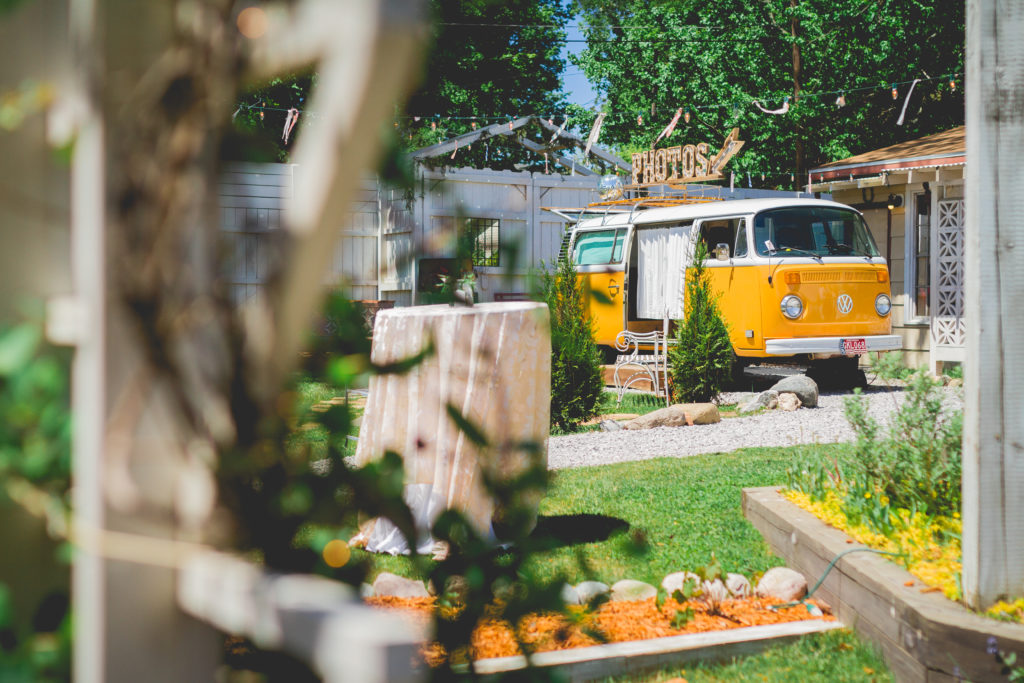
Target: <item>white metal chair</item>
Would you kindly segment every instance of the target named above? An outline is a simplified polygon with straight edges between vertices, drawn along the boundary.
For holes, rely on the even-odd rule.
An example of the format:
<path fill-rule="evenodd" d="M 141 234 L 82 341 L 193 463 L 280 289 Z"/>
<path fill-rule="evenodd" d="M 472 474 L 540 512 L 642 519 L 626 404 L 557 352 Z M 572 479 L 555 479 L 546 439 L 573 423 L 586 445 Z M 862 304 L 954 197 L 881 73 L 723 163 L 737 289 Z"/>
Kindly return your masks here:
<path fill-rule="evenodd" d="M 664 397 L 668 406 L 670 399 L 667 384 L 667 347 L 670 343 L 662 332 L 655 331 L 643 333 L 623 330 L 616 337 L 615 346 L 619 354 L 616 358 L 613 378 L 617 392 L 617 402 L 620 403 L 625 392 L 630 386 L 642 381 L 649 381 L 655 395 Z"/>

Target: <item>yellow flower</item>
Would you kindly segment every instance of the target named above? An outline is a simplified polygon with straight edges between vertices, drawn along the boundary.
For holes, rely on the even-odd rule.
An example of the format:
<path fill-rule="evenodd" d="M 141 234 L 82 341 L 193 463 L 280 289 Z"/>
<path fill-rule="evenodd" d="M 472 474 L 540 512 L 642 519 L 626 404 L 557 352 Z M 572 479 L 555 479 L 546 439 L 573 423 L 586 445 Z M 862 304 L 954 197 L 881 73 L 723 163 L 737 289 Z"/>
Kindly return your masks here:
<path fill-rule="evenodd" d="M 870 499 L 871 497 L 871 493 L 866 491 L 864 495 L 865 499 Z"/>

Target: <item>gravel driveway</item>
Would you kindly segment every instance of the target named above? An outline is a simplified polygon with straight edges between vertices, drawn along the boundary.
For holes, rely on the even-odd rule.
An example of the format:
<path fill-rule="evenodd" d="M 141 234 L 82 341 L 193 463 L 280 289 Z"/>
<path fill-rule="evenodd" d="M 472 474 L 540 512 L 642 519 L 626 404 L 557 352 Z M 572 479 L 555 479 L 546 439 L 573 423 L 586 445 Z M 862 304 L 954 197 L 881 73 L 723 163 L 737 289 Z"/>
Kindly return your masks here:
<path fill-rule="evenodd" d="M 850 392 L 820 393 L 818 408 L 802 408 L 793 412 L 775 410 L 748 417 L 725 418 L 718 424 L 687 427 L 662 427 L 645 430 L 586 433 L 551 437 L 548 446 L 548 463 L 550 469 L 572 468 L 666 457 L 682 457 L 707 453 L 728 452 L 741 448 L 853 441 L 854 434 L 843 414 L 843 400 Z M 904 387 L 869 386 L 864 392 L 870 403 L 869 414 L 884 425 L 903 398 Z M 959 391 L 947 389 L 948 404 L 958 406 L 963 405 Z M 734 403 L 750 394 L 723 394 L 722 403 Z"/>

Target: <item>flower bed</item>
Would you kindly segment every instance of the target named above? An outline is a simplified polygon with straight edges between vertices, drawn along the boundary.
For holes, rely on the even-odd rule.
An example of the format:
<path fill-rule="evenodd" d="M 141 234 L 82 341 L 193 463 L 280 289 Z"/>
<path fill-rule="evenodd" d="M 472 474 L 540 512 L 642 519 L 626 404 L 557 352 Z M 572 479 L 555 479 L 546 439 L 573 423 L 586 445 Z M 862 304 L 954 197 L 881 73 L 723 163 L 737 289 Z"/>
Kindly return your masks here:
<path fill-rule="evenodd" d="M 773 599 L 753 597 L 723 601 L 715 613 L 705 602 L 698 600 L 679 602 L 669 597 L 659 610 L 654 597 L 645 600 L 606 602 L 591 613 L 580 607 L 570 606 L 568 615 L 554 613 L 527 615 L 518 624 L 518 636 L 534 653 L 594 646 L 606 642 L 624 642 L 809 620 L 834 621 L 832 614 L 812 615 L 803 604 L 773 609 L 780 601 Z M 471 658 L 475 660 L 522 655 L 510 624 L 496 616 L 481 622 L 473 633 Z M 381 607 L 410 610 L 413 619 L 426 619 L 429 611 L 436 608 L 435 598 L 370 597 L 365 600 L 370 604 Z M 439 664 L 446 654 L 436 646 L 428 646 L 424 654 L 429 664 Z M 672 621 L 677 612 L 691 613 L 689 620 L 679 628 L 672 627 Z"/>

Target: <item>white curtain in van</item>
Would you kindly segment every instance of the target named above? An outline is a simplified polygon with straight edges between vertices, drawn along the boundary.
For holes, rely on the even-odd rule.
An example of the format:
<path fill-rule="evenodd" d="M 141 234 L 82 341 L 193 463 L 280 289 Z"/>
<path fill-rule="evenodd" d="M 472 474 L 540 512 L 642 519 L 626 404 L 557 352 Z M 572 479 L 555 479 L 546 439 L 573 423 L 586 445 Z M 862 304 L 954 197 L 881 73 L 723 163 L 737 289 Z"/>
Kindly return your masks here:
<path fill-rule="evenodd" d="M 682 319 L 683 313 L 686 262 L 689 252 L 689 238 L 690 226 L 677 226 L 666 228 L 648 228 L 638 230 L 637 293 L 637 318 L 662 319 L 667 314 L 670 319 Z"/>

